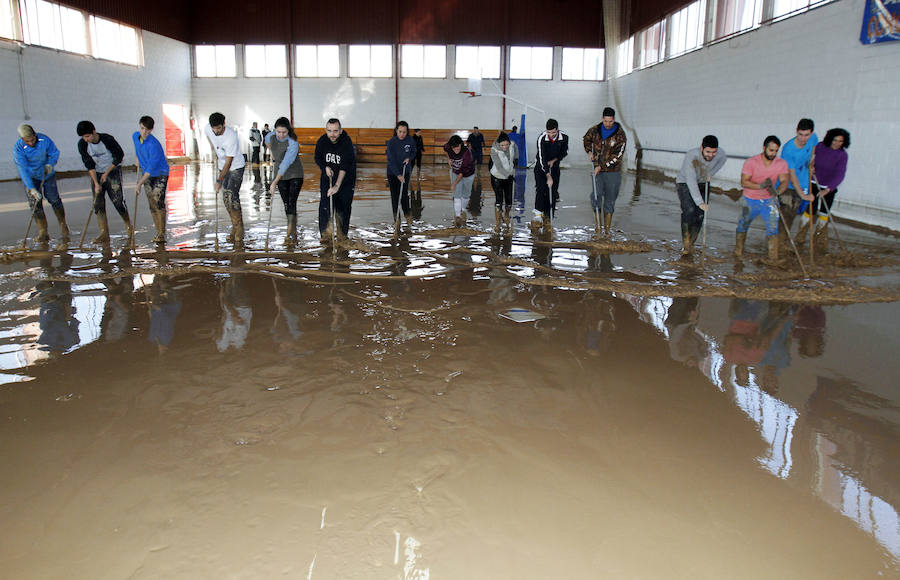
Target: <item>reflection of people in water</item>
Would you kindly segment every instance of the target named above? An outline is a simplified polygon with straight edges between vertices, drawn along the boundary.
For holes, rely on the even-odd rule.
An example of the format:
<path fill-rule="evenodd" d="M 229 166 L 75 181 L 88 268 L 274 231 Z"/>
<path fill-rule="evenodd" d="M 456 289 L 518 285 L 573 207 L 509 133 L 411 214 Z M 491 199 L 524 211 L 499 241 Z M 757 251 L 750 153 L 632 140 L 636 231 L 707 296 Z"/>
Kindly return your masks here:
<path fill-rule="evenodd" d="M 53 353 L 64 353 L 79 344 L 79 321 L 74 317 L 75 311 L 72 299 L 71 282 L 41 280 L 36 285 L 37 294 L 40 301 L 39 316 L 39 325 L 41 333 L 37 340 L 38 344 L 42 345 L 42 350 L 47 350 Z M 60 266 L 56 268 L 52 267 L 52 258 L 42 262 L 43 269 L 49 276 L 57 272 L 66 272 L 72 264 L 73 258 L 69 253 L 63 253 L 60 259 Z"/>
<path fill-rule="evenodd" d="M 112 278 L 105 278 L 101 281 L 106 286 L 107 292 L 103 315 L 101 321 L 101 333 L 104 340 L 111 342 L 121 340 L 130 327 L 129 322 L 132 304 L 132 296 L 134 288 L 133 276 L 128 273 L 121 276 Z M 118 260 L 118 267 L 121 272 L 131 266 L 131 252 L 126 248 L 120 252 Z M 111 271 L 111 265 L 106 261 L 106 267 L 101 266 L 104 271 Z"/>
<path fill-rule="evenodd" d="M 219 294 L 220 302 L 223 312 L 223 324 L 221 333 L 216 342 L 217 349 L 221 352 L 225 352 L 230 348 L 240 349 L 244 346 L 250 329 L 252 318 L 252 307 L 249 292 L 247 291 L 243 275 L 238 274 L 229 276 L 221 285 Z"/>
<path fill-rule="evenodd" d="M 697 328 L 697 323 L 699 319 L 699 299 L 695 297 L 675 297 L 668 310 L 665 325 L 669 333 L 669 348 L 671 358 L 690 367 L 697 367 L 709 354 L 708 344 Z"/>
<path fill-rule="evenodd" d="M 302 338 L 303 332 L 300 327 L 301 312 L 305 303 L 301 294 L 296 289 L 289 286 L 292 282 L 273 280 L 274 295 L 277 311 L 270 332 L 280 352 L 286 352 L 291 350 L 293 345 Z"/>
<path fill-rule="evenodd" d="M 584 310 L 583 320 L 587 326 L 585 337 L 585 347 L 588 353 L 593 356 L 598 356 L 610 349 L 616 329 L 615 315 L 612 303 L 593 292 L 587 292 L 585 296 L 585 302 L 587 306 Z"/>
<path fill-rule="evenodd" d="M 792 334 L 797 341 L 799 354 L 804 357 L 811 358 L 816 358 L 824 355 L 825 343 L 826 315 L 824 309 L 819 306 L 811 306 L 807 305 L 799 307 L 795 317 L 795 322 Z"/>
<path fill-rule="evenodd" d="M 148 339 L 152 343 L 156 344 L 160 353 L 166 352 L 174 337 L 175 322 L 182 308 L 182 302 L 176 290 L 171 287 L 171 283 L 168 277 L 157 275 L 149 288 L 150 325 Z"/>
<path fill-rule="evenodd" d="M 778 388 L 777 376 L 781 369 L 786 368 L 790 363 L 789 341 L 793 324 L 790 307 L 786 304 L 755 301 L 743 299 L 734 299 L 730 305 L 731 323 L 728 333 L 723 342 L 722 354 L 726 361 L 735 365 L 735 372 L 739 385 L 749 385 L 749 367 L 754 367 L 759 387 L 769 392 L 775 392 Z"/>

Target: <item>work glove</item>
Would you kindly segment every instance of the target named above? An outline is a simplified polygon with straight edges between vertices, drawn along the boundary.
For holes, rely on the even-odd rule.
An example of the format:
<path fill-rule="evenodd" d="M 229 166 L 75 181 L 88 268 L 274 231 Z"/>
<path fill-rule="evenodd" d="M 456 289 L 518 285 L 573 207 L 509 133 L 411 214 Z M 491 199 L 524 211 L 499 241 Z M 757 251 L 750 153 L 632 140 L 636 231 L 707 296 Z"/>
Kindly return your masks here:
<path fill-rule="evenodd" d="M 46 164 L 44 168 L 44 175 L 50 175 L 53 171 L 53 165 L 49 164 Z"/>
<path fill-rule="evenodd" d="M 28 190 L 28 195 L 36 202 L 41 201 L 42 197 L 42 196 L 41 192 L 37 189 L 36 188 L 32 188 Z"/>
<path fill-rule="evenodd" d="M 760 184 L 763 189 L 767 189 L 771 187 L 772 187 L 773 184 L 771 178 L 767 178 Z"/>

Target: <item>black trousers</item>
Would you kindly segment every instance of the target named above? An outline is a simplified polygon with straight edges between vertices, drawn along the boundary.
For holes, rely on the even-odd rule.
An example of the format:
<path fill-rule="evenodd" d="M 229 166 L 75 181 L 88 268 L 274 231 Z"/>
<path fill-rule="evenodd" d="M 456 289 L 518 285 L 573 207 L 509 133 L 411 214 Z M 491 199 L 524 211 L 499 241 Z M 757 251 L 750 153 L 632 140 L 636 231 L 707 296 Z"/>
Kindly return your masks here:
<path fill-rule="evenodd" d="M 495 204 L 497 208 L 511 207 L 513 199 L 513 188 L 516 180 L 511 176 L 505 179 L 499 179 L 492 175 L 491 175 L 490 179 L 495 195 Z"/>
<path fill-rule="evenodd" d="M 390 189 L 392 212 L 392 221 L 397 217 L 398 201 L 402 205 L 403 215 L 408 216 L 410 212 L 409 189 L 409 176 L 406 176 L 406 183 L 401 183 L 399 179 L 396 175 L 388 175 L 388 180 Z"/>
<path fill-rule="evenodd" d="M 538 163 L 534 168 L 536 196 L 535 201 L 535 209 L 546 214 L 550 211 L 550 199 L 551 189 L 547 185 L 547 175 L 542 169 Z M 558 191 L 560 176 L 560 170 L 558 162 L 554 164 L 550 169 L 550 175 L 553 180 L 552 192 L 553 200 L 552 204 L 554 214 L 556 209 L 556 203 L 558 199 Z"/>
<path fill-rule="evenodd" d="M 303 183 L 303 177 L 286 180 L 283 179 L 278 182 L 277 187 L 283 201 L 286 215 L 297 215 L 297 202 Z"/>
<path fill-rule="evenodd" d="M 323 171 L 320 180 L 320 189 L 321 195 L 319 209 L 319 229 L 320 233 L 325 231 L 331 218 L 330 211 L 330 204 L 333 203 L 335 214 L 341 230 L 344 236 L 348 235 L 354 191 L 354 187 L 343 184 L 330 201 L 327 195 L 329 184 L 326 174 Z"/>
<path fill-rule="evenodd" d="M 681 206 L 681 228 L 682 236 L 690 235 L 693 242 L 702 228 L 705 217 L 705 213 L 694 201 L 686 183 L 676 183 L 676 190 Z M 705 191 L 706 183 L 699 183 L 697 184 L 702 196 L 706 195 Z"/>

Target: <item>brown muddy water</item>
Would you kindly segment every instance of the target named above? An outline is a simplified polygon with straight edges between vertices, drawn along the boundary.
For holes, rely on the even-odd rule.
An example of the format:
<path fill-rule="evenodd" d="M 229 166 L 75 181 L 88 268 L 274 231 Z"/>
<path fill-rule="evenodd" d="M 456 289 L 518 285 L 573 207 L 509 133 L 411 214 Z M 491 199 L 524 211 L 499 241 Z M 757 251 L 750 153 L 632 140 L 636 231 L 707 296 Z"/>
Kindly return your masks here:
<path fill-rule="evenodd" d="M 679 260 L 677 208 L 671 186 L 626 181 L 616 215 L 620 250 L 593 236 L 579 172 L 564 171 L 561 207 L 553 236 L 533 237 L 527 226 L 534 195 L 528 188 L 511 234 L 494 234 L 489 200 L 464 229 L 449 229 L 452 208 L 443 170 L 425 173 L 417 222 L 394 240 L 381 168 L 364 170 L 349 243 L 335 251 L 319 245 L 312 201 L 301 204 L 302 243 L 287 252 L 280 202 L 273 209 L 270 253 L 262 252 L 270 203 L 248 173 L 244 203 L 250 238 L 241 253 L 223 242 L 215 253 L 210 167 L 187 166 L 169 195 L 170 237 L 167 249 L 151 249 L 145 221 L 133 252 L 120 234 L 109 248 L 33 248 L 27 255 L 12 251 L 28 217 L 11 193 L 0 206 L 7 255 L 0 277 L 0 522 L 0 578 L 402 578 L 900 578 L 900 392 L 897 387 L 896 241 L 847 227 L 840 231 L 848 250 L 873 261 L 822 259 L 806 279 L 789 264 L 774 269 L 749 258 L 741 268 L 728 259 L 737 207 L 716 198 L 707 256 Z M 88 212 L 82 180 L 60 183 L 70 214 Z M 517 308 L 543 317 L 516 323 L 501 316 Z M 762 254 L 762 232 L 751 230 L 751 254 Z M 312 200 L 315 176 L 303 188 Z"/>

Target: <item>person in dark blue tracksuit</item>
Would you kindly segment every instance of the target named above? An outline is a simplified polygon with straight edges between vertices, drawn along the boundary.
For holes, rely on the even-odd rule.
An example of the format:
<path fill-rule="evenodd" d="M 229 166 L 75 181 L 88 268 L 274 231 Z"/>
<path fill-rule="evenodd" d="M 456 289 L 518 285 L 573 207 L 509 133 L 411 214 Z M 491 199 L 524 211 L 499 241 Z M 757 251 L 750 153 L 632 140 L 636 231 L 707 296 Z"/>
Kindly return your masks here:
<path fill-rule="evenodd" d="M 411 221 L 409 194 L 409 182 L 413 165 L 417 156 L 418 151 L 415 139 L 409 135 L 409 128 L 407 122 L 399 121 L 395 128 L 395 136 L 388 141 L 386 149 L 387 163 L 387 177 L 390 188 L 393 220 L 399 221 L 398 214 L 398 202 L 401 206 L 408 225 Z"/>
<path fill-rule="evenodd" d="M 542 213 L 544 225 L 549 225 L 559 196 L 558 191 L 560 175 L 560 162 L 568 154 L 568 136 L 559 130 L 557 121 L 553 119 L 548 119 L 545 132 L 541 133 L 536 144 L 537 148 L 536 161 L 534 169 L 536 194 L 535 201 L 535 209 Z"/>
<path fill-rule="evenodd" d="M 338 228 L 338 234 L 343 238 L 347 238 L 356 177 L 356 159 L 354 147 L 351 139 L 342 129 L 340 121 L 336 117 L 328 120 L 325 133 L 317 140 L 314 157 L 315 161 L 321 170 L 320 183 L 319 229 L 323 242 L 330 242 L 330 234 L 327 230 L 330 226 L 331 217 L 328 198 L 333 197 L 334 210 Z"/>

